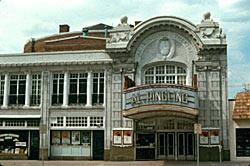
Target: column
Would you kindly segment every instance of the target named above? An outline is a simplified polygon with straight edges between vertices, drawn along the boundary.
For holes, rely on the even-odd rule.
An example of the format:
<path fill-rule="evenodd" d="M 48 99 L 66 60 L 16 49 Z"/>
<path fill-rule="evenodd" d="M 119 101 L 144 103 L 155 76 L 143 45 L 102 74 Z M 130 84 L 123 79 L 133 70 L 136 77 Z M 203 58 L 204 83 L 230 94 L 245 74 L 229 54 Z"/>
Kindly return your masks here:
<path fill-rule="evenodd" d="M 69 74 L 67 70 L 64 74 L 64 84 L 63 99 L 63 106 L 66 107 L 68 106 L 68 88 L 69 84 L 68 86 L 69 82 Z"/>
<path fill-rule="evenodd" d="M 26 75 L 26 82 L 25 97 L 25 107 L 29 107 L 30 105 L 30 97 L 31 83 L 31 75 L 29 71 Z"/>
<path fill-rule="evenodd" d="M 9 75 L 7 72 L 5 75 L 4 90 L 4 91 L 3 106 L 1 107 L 8 107 L 8 93 L 9 89 L 8 91 L 9 87 L 8 89 L 9 79 Z"/>
<path fill-rule="evenodd" d="M 90 71 L 88 72 L 87 85 L 87 102 L 86 106 L 92 106 L 92 72 Z"/>

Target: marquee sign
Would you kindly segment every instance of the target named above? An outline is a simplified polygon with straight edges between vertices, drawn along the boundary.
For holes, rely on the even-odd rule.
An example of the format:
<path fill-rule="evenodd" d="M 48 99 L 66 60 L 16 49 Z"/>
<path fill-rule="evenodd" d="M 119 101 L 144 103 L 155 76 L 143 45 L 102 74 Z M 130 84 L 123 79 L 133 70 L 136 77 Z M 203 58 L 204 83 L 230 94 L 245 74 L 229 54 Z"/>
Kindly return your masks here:
<path fill-rule="evenodd" d="M 152 85 L 145 85 L 132 88 L 128 89 L 129 90 L 124 90 L 123 105 L 123 114 L 125 117 L 130 115 L 147 111 L 151 111 L 156 109 L 161 110 L 169 110 L 173 109 L 173 111 L 181 111 L 187 113 L 194 114 L 192 115 L 197 115 L 198 111 L 198 103 L 197 92 L 195 88 L 185 86 L 177 85 L 156 84 Z"/>

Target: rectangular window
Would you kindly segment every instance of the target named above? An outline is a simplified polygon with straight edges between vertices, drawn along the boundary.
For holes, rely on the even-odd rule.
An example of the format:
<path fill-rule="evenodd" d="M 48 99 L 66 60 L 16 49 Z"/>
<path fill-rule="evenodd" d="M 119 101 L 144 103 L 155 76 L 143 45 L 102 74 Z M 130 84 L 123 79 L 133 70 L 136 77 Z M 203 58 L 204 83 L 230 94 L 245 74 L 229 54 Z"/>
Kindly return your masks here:
<path fill-rule="evenodd" d="M 86 104 L 87 100 L 87 78 L 88 74 L 86 73 L 78 73 L 74 74 L 70 74 L 70 79 L 69 96 L 69 104 Z"/>
<path fill-rule="evenodd" d="M 25 103 L 25 98 L 26 82 L 26 75 L 11 75 L 10 78 L 10 85 L 9 100 L 9 104 L 12 105 L 24 105 Z"/>
<path fill-rule="evenodd" d="M 34 74 L 36 75 L 32 75 L 32 83 L 31 87 L 32 85 L 31 100 L 31 105 L 40 105 L 41 89 L 41 75 L 39 74 Z"/>
<path fill-rule="evenodd" d="M 58 105 L 63 104 L 63 97 L 64 81 L 64 74 L 54 74 L 53 77 L 53 86 L 52 101 L 52 105 Z"/>
<path fill-rule="evenodd" d="M 236 156 L 239 157 L 249 157 L 250 155 L 250 129 L 246 128 L 242 128 L 240 129 L 236 129 Z"/>
<path fill-rule="evenodd" d="M 94 74 L 93 77 L 93 87 L 92 102 L 93 105 L 102 104 L 104 103 L 104 73 L 92 73 Z"/>
<path fill-rule="evenodd" d="M 0 75 L 0 105 L 3 105 L 4 89 L 5 79 L 5 76 L 4 75 Z"/>

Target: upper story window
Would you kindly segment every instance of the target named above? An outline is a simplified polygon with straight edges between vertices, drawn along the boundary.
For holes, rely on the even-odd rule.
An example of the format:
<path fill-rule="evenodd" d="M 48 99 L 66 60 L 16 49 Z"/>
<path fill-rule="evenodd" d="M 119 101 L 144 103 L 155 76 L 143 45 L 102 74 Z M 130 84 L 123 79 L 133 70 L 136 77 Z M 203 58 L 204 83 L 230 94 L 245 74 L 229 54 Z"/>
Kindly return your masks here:
<path fill-rule="evenodd" d="M 73 73 L 75 74 L 70 74 L 70 78 L 69 95 L 69 104 L 86 104 L 87 102 L 87 78 L 88 74 L 86 73 Z"/>
<path fill-rule="evenodd" d="M 63 97 L 64 81 L 64 74 L 53 74 L 53 86 L 52 101 L 52 105 L 56 105 L 63 104 Z"/>
<path fill-rule="evenodd" d="M 103 104 L 104 102 L 104 73 L 93 73 L 93 87 L 92 102 L 93 105 L 99 104 Z"/>
<path fill-rule="evenodd" d="M 25 103 L 25 98 L 26 82 L 26 75 L 11 75 L 10 78 L 10 83 L 9 100 L 9 104 L 12 105 L 24 105 Z"/>
<path fill-rule="evenodd" d="M 176 84 L 186 85 L 186 71 L 183 67 L 172 65 L 157 65 L 159 66 L 154 66 L 150 68 L 149 68 L 145 71 L 145 75 L 144 80 L 145 78 L 145 84 L 163 83 Z"/>
<path fill-rule="evenodd" d="M 31 89 L 32 87 L 31 92 L 31 105 L 40 105 L 41 93 L 41 74 L 33 74 L 32 77 L 32 83 L 31 87 L 32 85 Z"/>
<path fill-rule="evenodd" d="M 0 105 L 3 105 L 4 89 L 5 79 L 4 75 L 0 75 Z"/>

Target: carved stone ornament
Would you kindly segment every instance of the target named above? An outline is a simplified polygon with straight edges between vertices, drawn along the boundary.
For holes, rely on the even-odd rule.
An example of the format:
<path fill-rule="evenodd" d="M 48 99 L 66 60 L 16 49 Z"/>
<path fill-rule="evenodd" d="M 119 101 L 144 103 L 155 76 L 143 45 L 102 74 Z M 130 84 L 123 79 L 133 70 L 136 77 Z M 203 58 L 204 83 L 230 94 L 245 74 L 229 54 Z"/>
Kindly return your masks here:
<path fill-rule="evenodd" d="M 222 34 L 222 30 L 223 29 L 219 28 L 219 24 L 216 22 L 215 22 L 210 18 L 211 16 L 210 12 L 205 12 L 203 15 L 203 20 L 202 18 L 201 24 L 198 25 L 200 33 L 201 33 L 201 37 L 206 39 L 217 38 L 223 39 L 227 37 L 226 36 L 225 34 Z"/>
<path fill-rule="evenodd" d="M 118 26 L 114 28 L 113 29 L 110 33 L 110 35 L 111 37 L 107 39 L 107 43 L 114 43 L 125 42 L 130 41 L 128 40 L 132 37 L 133 33 L 133 30 L 132 32 L 133 28 L 127 23 L 128 17 L 126 16 L 122 16 L 120 19 L 121 24 L 118 24 Z"/>
<path fill-rule="evenodd" d="M 158 53 L 162 55 L 164 57 L 169 59 L 173 57 L 175 50 L 175 45 L 174 41 L 165 37 L 164 37 L 160 39 L 159 38 L 157 45 L 158 49 Z"/>

